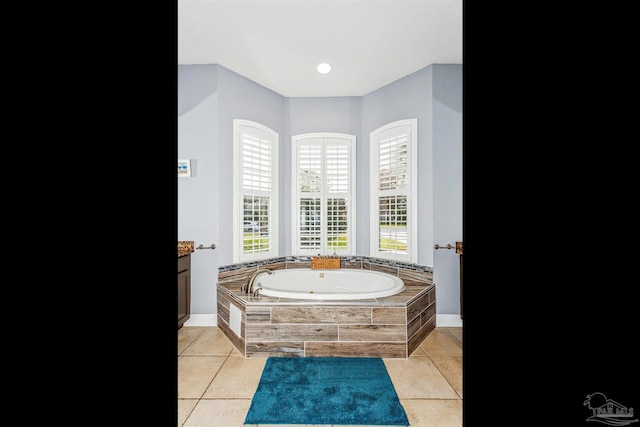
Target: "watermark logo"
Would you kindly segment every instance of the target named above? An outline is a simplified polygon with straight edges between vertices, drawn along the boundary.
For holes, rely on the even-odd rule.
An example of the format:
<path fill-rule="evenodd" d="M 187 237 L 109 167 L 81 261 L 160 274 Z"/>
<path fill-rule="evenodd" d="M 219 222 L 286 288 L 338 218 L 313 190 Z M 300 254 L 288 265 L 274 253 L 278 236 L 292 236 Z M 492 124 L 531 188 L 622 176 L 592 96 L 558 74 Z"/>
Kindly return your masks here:
<path fill-rule="evenodd" d="M 633 408 L 628 408 L 613 400 L 607 398 L 603 393 L 598 392 L 589 394 L 583 404 L 593 411 L 593 415 L 589 417 L 586 421 L 593 421 L 614 426 L 623 426 L 638 422 L 637 418 L 633 419 Z"/>

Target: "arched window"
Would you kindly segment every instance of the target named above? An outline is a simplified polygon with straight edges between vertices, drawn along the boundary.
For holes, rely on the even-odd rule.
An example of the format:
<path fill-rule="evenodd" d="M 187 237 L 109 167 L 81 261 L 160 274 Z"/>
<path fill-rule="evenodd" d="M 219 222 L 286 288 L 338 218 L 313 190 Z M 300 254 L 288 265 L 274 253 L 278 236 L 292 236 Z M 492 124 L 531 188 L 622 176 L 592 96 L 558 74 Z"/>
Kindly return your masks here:
<path fill-rule="evenodd" d="M 417 133 L 417 119 L 408 119 L 390 123 L 377 129 L 370 133 L 370 211 L 372 216 L 370 222 L 370 242 L 371 256 L 417 263 Z"/>
<path fill-rule="evenodd" d="M 233 212 L 233 262 L 240 262 L 270 258 L 278 256 L 278 153 L 279 137 L 277 133 L 266 126 L 246 120 L 237 119 L 233 120 L 233 144 L 234 154 L 233 197 L 234 201 Z"/>
<path fill-rule="evenodd" d="M 312 133 L 292 136 L 292 193 L 293 197 L 292 210 L 292 246 L 294 255 L 355 255 L 356 236 L 355 217 L 356 210 L 355 197 L 355 148 L 356 136 L 337 133 Z"/>

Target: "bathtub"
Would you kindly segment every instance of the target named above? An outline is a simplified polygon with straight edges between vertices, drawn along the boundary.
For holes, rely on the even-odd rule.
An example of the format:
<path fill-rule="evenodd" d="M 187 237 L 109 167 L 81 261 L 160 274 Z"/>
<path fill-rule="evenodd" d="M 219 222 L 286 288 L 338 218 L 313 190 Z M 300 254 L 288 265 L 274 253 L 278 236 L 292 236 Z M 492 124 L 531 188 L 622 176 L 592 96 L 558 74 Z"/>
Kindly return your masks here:
<path fill-rule="evenodd" d="M 258 276 L 255 281 L 254 288 L 261 288 L 258 294 L 273 297 L 300 299 L 331 300 L 352 300 L 367 299 L 391 296 L 402 292 L 405 288 L 403 280 L 396 276 L 386 273 L 361 269 L 337 269 L 333 270 L 304 268 L 294 268 L 296 269 L 273 270 L 271 275 L 264 273 Z"/>

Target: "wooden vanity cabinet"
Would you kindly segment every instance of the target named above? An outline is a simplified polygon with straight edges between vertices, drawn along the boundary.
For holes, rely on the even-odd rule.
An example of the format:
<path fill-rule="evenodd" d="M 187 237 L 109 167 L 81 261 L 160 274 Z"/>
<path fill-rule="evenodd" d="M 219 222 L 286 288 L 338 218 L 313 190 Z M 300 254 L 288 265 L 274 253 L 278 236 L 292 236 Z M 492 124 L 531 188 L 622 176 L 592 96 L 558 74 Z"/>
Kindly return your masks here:
<path fill-rule="evenodd" d="M 178 329 L 182 327 L 185 322 L 190 318 L 190 297 L 191 293 L 190 288 L 190 254 L 189 254 L 178 257 L 178 314 Z"/>

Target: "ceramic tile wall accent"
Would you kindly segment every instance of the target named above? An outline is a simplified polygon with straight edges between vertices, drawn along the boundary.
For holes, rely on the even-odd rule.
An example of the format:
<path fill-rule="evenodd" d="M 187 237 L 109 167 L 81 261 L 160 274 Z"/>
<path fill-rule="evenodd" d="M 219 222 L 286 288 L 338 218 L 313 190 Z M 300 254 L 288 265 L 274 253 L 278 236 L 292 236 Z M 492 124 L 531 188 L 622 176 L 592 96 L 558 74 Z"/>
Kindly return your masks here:
<path fill-rule="evenodd" d="M 246 305 L 243 303 L 238 304 L 238 300 L 232 292 L 227 291 L 219 286 L 217 286 L 217 306 L 218 310 L 217 317 L 217 325 L 219 328 L 238 350 L 243 354 L 245 353 L 245 342 L 244 335 L 246 319 Z M 242 311 L 240 331 L 242 336 L 236 335 L 231 329 L 229 325 L 230 321 L 230 312 L 229 308 L 231 304 L 233 304 Z"/>
<path fill-rule="evenodd" d="M 286 263 L 286 267 L 287 269 L 300 268 L 311 268 L 311 264 L 310 260 L 288 260 Z"/>
<path fill-rule="evenodd" d="M 307 342 L 305 347 L 306 351 L 305 353 L 307 357 L 373 357 L 396 358 L 407 358 L 407 344 L 404 342 L 364 342 Z"/>
<path fill-rule="evenodd" d="M 407 347 L 408 355 L 411 355 L 418 347 L 423 340 L 428 336 L 430 332 L 434 330 L 436 326 L 436 318 L 435 314 L 424 322 L 418 330 L 416 334 L 409 338 L 407 342 Z"/>
<path fill-rule="evenodd" d="M 429 266 L 383 259 L 364 256 L 342 256 L 341 259 L 341 268 L 370 268 L 372 266 L 379 271 L 395 271 L 396 276 L 399 271 L 412 271 L 422 273 L 433 273 L 433 268 Z M 219 266 L 219 273 L 223 273 L 231 271 L 252 268 L 264 267 L 273 268 L 272 264 L 286 263 L 288 269 L 303 266 L 310 267 L 311 256 L 286 256 L 263 260 Z"/>
<path fill-rule="evenodd" d="M 407 308 L 407 317 L 406 321 L 409 322 L 418 316 L 433 302 L 436 300 L 432 301 L 429 296 L 430 292 L 425 294 L 421 297 L 410 303 Z"/>
<path fill-rule="evenodd" d="M 418 283 L 422 284 L 427 283 L 433 283 L 433 272 L 424 272 L 408 269 L 403 268 L 399 268 L 398 272 L 398 276 L 407 284 Z"/>
<path fill-rule="evenodd" d="M 362 269 L 362 260 L 355 260 L 343 259 L 345 258 L 341 259 L 341 268 L 343 268 Z"/>
<path fill-rule="evenodd" d="M 387 342 L 392 342 L 397 341 L 406 343 L 407 337 L 405 324 L 401 325 L 339 325 L 340 341 L 363 341 L 374 342 L 378 341 Z"/>
<path fill-rule="evenodd" d="M 372 271 L 376 271 L 398 276 L 398 268 L 394 266 L 384 265 L 375 264 L 371 263 L 367 263 L 365 264 L 369 264 L 369 269 Z"/>
<path fill-rule="evenodd" d="M 406 307 L 375 307 L 370 310 L 372 311 L 371 316 L 372 324 L 399 324 L 406 325 Z"/>
<path fill-rule="evenodd" d="M 246 330 L 246 341 L 257 342 L 300 341 L 338 341 L 338 331 L 339 325 L 335 324 L 326 324 L 321 326 L 310 324 L 290 324 L 286 325 L 272 324 L 265 324 L 261 325 L 253 325 Z"/>
<path fill-rule="evenodd" d="M 271 313 L 272 307 L 268 306 L 255 306 L 251 305 L 246 307 L 246 322 L 250 324 L 256 323 L 269 323 L 271 320 Z"/>
<path fill-rule="evenodd" d="M 248 281 L 255 272 L 259 269 L 264 269 L 275 270 L 288 268 L 286 262 L 275 262 L 268 264 L 262 264 L 258 266 L 253 266 L 244 268 L 234 269 L 225 270 L 224 272 L 219 272 L 218 277 L 218 283 L 224 283 L 231 282 L 240 280 L 244 281 Z"/>
<path fill-rule="evenodd" d="M 436 312 L 435 287 L 432 287 L 428 292 L 421 294 L 407 305 L 407 334 L 408 338 L 407 342 L 409 355 L 413 352 L 430 332 L 435 328 Z"/>
<path fill-rule="evenodd" d="M 337 324 L 371 324 L 371 308 L 365 307 L 358 307 L 308 306 L 273 306 L 271 309 L 271 323 L 307 323 L 320 324 L 324 323 Z"/>
<path fill-rule="evenodd" d="M 240 263 L 232 264 L 224 266 L 219 266 L 219 273 L 222 273 L 230 271 L 246 269 L 255 268 L 263 266 L 271 266 L 269 265 L 287 261 L 287 257 L 280 257 L 264 260 L 255 261 Z"/>
<path fill-rule="evenodd" d="M 254 269 L 241 269 L 237 270 L 232 270 L 224 272 L 218 274 L 218 283 L 223 283 L 240 281 L 247 282 L 250 278 L 252 274 L 257 270 Z"/>

